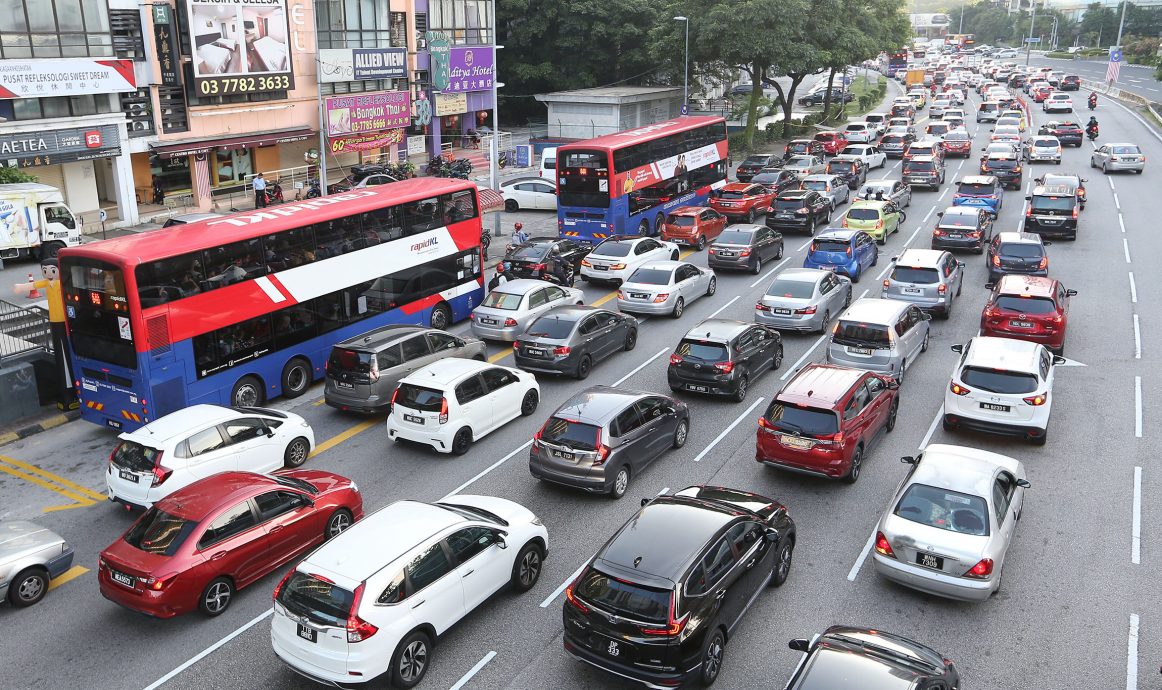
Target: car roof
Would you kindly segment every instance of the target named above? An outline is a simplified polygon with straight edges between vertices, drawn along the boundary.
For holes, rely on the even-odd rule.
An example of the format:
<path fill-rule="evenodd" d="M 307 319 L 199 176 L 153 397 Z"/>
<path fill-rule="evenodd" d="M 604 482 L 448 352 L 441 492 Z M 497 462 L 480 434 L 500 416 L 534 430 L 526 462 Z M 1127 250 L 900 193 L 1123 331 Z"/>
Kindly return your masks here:
<path fill-rule="evenodd" d="M 1056 294 L 1057 280 L 1049 277 L 1033 276 L 1017 274 L 1006 274 L 998 281 L 995 290 L 998 294 L 1054 298 Z"/>
<path fill-rule="evenodd" d="M 426 387 L 447 387 L 455 384 L 468 375 L 486 369 L 498 366 L 490 363 L 472 359 L 454 358 L 444 358 L 427 365 L 405 377 L 404 381 L 416 385 Z"/>
<path fill-rule="evenodd" d="M 822 363 L 810 363 L 798 371 L 775 397 L 780 401 L 829 407 L 843 398 L 847 393 L 867 372 L 861 369 Z"/>
<path fill-rule="evenodd" d="M 1063 181 L 1049 184 L 1037 185 L 1032 190 L 1032 196 L 1063 196 L 1076 198 L 1076 185 Z"/>
<path fill-rule="evenodd" d="M 831 239 L 843 241 L 849 241 L 863 231 L 852 229 L 828 229 L 814 237 L 815 240 L 826 239 Z"/>
<path fill-rule="evenodd" d="M 814 181 L 825 181 L 832 182 L 838 179 L 836 175 L 828 173 L 817 173 L 808 175 L 803 178 L 803 182 Z"/>
<path fill-rule="evenodd" d="M 722 187 L 722 191 L 743 192 L 755 186 L 757 186 L 750 182 L 736 182 L 732 183 L 729 183 Z"/>
<path fill-rule="evenodd" d="M 993 369 L 999 369 L 1035 373 L 1039 371 L 1039 356 L 1042 346 L 1034 342 L 1008 338 L 985 336 L 977 336 L 972 338 L 968 354 L 962 365 Z"/>
<path fill-rule="evenodd" d="M 944 256 L 945 252 L 940 250 L 913 248 L 907 248 L 898 256 L 895 262 L 896 266 L 904 266 L 930 268 L 935 268 L 939 266 L 940 259 Z"/>
<path fill-rule="evenodd" d="M 885 205 L 889 203 L 894 203 L 889 199 L 876 199 L 857 199 L 852 201 L 848 209 L 849 210 L 856 208 L 870 208 L 878 210 L 882 210 Z"/>
<path fill-rule="evenodd" d="M 685 334 L 684 338 L 715 341 L 724 343 L 728 342 L 756 324 L 749 322 L 737 320 L 709 318 L 703 321 Z"/>
<path fill-rule="evenodd" d="M 909 480 L 910 484 L 921 484 L 974 494 L 991 503 L 993 478 L 998 469 L 1002 468 L 1014 474 L 1025 474 L 1019 469 L 1022 463 L 1010 457 L 984 450 L 948 444 L 930 444 L 923 451 L 923 456 Z"/>
<path fill-rule="evenodd" d="M 553 415 L 599 426 L 603 426 L 610 421 L 630 403 L 646 396 L 662 395 L 661 394 L 610 386 L 599 385 L 588 388 L 574 395 L 559 406 Z"/>
<path fill-rule="evenodd" d="M 495 292 L 524 295 L 536 289 L 551 286 L 553 283 L 537 279 L 514 279 L 506 282 L 493 290 Z"/>
<path fill-rule="evenodd" d="M 670 215 L 687 216 L 694 216 L 699 215 L 702 211 L 706 210 L 706 207 L 698 206 L 684 206 L 673 209 L 667 213 Z"/>
<path fill-rule="evenodd" d="M 212 404 L 198 404 L 175 411 L 151 422 L 131 432 L 121 434 L 119 438 L 136 442 L 148 447 L 154 447 L 167 442 L 175 437 L 187 435 L 194 430 L 224 422 L 247 414 L 223 406 Z"/>
<path fill-rule="evenodd" d="M 236 504 L 262 491 L 285 487 L 269 476 L 252 472 L 240 471 L 227 471 L 214 474 L 196 481 L 177 490 L 158 501 L 156 505 L 158 510 L 190 520 L 200 521 L 219 508 Z"/>
<path fill-rule="evenodd" d="M 1038 235 L 1034 233 L 1028 233 L 1016 231 L 1002 231 L 996 235 L 999 241 L 1006 244 L 1034 244 L 1043 245 L 1042 238 Z"/>
<path fill-rule="evenodd" d="M 876 323 L 886 323 L 895 318 L 911 304 L 907 302 L 869 297 L 857 299 L 842 313 L 841 318 L 846 321 L 858 321 Z"/>
<path fill-rule="evenodd" d="M 429 330 L 428 328 L 415 324 L 395 324 L 374 329 L 339 342 L 334 346 L 348 349 L 370 351 L 375 351 L 402 338 Z"/>
<path fill-rule="evenodd" d="M 775 279 L 783 279 L 797 281 L 817 283 L 831 272 L 825 269 L 805 268 L 790 268 L 782 271 L 775 275 Z"/>
<path fill-rule="evenodd" d="M 951 206 L 942 211 L 942 216 L 978 216 L 982 209 L 974 206 Z"/>
<path fill-rule="evenodd" d="M 998 182 L 998 177 L 991 175 L 970 175 L 961 179 L 962 184 L 978 185 L 995 184 Z"/>
<path fill-rule="evenodd" d="M 534 182 L 542 182 L 548 184 L 552 184 L 551 182 L 542 178 L 534 176 L 526 176 L 504 181 L 501 186 L 511 186 L 519 183 Z"/>

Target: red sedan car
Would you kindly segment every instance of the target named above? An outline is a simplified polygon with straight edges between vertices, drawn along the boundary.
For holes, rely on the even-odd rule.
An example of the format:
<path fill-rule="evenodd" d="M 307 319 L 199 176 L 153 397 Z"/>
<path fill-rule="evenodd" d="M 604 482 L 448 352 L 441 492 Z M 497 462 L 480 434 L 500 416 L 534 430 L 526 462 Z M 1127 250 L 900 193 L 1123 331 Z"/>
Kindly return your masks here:
<path fill-rule="evenodd" d="M 775 194 L 762 184 L 744 183 L 729 183 L 723 187 L 709 199 L 709 206 L 716 211 L 728 217 L 735 218 L 744 217 L 747 223 L 753 223 L 757 215 L 766 213 L 772 204 Z"/>
<path fill-rule="evenodd" d="M 159 618 L 169 618 L 198 609 L 210 617 L 224 613 L 236 592 L 346 529 L 363 515 L 362 496 L 352 480 L 323 470 L 299 469 L 264 475 L 247 472 L 225 472 L 207 477 L 173 493 L 155 504 L 120 538 L 100 554 L 98 580 L 102 596 L 127 608 Z"/>
<path fill-rule="evenodd" d="M 1068 299 L 1077 294 L 1076 290 L 1066 289 L 1059 281 L 1052 278 L 1022 275 L 1004 275 L 994 287 L 991 295 L 982 312 L 980 329 L 981 335 L 1019 339 L 1039 343 L 1059 355 L 1063 353 L 1068 319 Z"/>
<path fill-rule="evenodd" d="M 827 155 L 837 155 L 842 149 L 848 145 L 848 141 L 842 132 L 832 131 L 818 132 L 814 137 L 815 140 L 823 143 L 824 150 Z"/>
<path fill-rule="evenodd" d="M 1052 87 L 1046 87 L 1033 88 L 1030 92 L 1035 102 L 1040 103 L 1044 101 L 1053 91 Z"/>

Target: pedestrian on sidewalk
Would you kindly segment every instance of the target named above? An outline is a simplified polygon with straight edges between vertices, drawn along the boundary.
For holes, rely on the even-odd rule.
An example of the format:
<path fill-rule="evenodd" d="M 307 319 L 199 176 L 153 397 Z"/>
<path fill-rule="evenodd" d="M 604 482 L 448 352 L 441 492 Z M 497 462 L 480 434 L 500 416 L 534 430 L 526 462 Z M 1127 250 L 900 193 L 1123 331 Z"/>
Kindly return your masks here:
<path fill-rule="evenodd" d="M 255 195 L 255 208 L 262 208 L 267 206 L 267 197 L 266 192 L 267 184 L 262 173 L 258 173 L 252 182 Z"/>

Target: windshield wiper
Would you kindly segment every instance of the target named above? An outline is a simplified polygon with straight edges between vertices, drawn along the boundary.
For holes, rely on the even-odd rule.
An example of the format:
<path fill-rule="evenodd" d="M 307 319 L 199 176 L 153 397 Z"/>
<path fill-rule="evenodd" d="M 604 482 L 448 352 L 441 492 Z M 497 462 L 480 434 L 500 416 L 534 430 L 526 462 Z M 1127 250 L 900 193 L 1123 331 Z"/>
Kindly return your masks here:
<path fill-rule="evenodd" d="M 800 426 L 793 423 L 781 420 L 778 420 L 773 423 L 779 426 L 780 429 L 786 429 L 794 432 L 799 435 L 804 435 L 804 430 Z"/>

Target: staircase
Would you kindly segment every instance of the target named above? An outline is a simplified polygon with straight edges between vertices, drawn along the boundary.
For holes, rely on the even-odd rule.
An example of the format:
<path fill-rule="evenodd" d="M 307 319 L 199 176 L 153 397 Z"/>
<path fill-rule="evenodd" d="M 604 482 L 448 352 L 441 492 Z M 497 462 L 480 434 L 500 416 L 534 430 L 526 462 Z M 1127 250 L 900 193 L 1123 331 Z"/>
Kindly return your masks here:
<path fill-rule="evenodd" d="M 23 307 L 0 300 L 0 360 L 19 355 L 37 351 L 51 351 L 52 342 L 47 311 L 37 306 Z"/>

